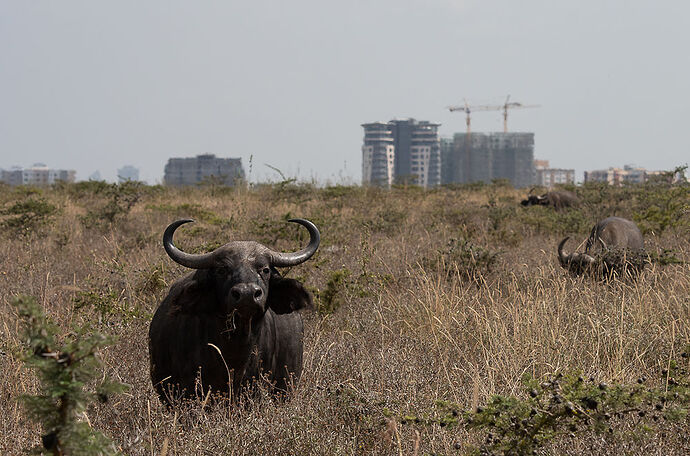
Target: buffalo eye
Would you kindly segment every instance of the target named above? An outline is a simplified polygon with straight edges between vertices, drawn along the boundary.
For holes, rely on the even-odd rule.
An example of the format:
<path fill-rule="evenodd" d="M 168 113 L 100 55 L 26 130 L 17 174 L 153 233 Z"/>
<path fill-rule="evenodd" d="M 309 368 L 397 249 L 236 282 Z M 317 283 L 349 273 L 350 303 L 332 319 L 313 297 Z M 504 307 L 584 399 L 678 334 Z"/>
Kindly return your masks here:
<path fill-rule="evenodd" d="M 265 275 L 266 275 L 270 274 L 270 268 L 268 267 L 264 267 L 261 272 Z"/>

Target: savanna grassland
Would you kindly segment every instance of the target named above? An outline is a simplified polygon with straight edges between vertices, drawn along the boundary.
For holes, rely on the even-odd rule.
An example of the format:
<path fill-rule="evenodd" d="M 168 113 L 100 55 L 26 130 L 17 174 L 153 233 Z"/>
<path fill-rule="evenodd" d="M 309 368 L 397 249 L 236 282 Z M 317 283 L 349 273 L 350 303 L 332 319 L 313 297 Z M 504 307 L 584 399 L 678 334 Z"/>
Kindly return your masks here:
<path fill-rule="evenodd" d="M 278 184 L 232 189 L 211 185 L 198 188 L 174 189 L 126 184 L 119 186 L 91 182 L 58 186 L 50 189 L 0 187 L 0 454 L 22 454 L 41 443 L 42 427 L 28 419 L 19 396 L 40 391 L 36 375 L 22 362 L 21 318 L 10 302 L 15 295 L 33 295 L 64 336 L 85 323 L 116 339 L 99 353 L 105 375 L 130 386 L 128 391 L 91 404 L 81 418 L 108 436 L 122 453 L 130 455 L 303 454 L 465 454 L 504 436 L 490 429 L 472 427 L 466 411 L 484 410 L 494 394 L 522 401 L 548 390 L 560 374 L 603 390 L 619 385 L 639 385 L 675 394 L 661 403 L 645 402 L 613 414 L 595 432 L 584 419 L 546 435 L 536 454 L 690 454 L 687 376 L 690 330 L 690 193 L 687 186 L 654 185 L 617 188 L 590 186 L 575 189 L 584 201 L 580 208 L 557 213 L 547 207 L 520 207 L 524 192 L 500 185 L 422 190 L 412 187 L 385 191 L 372 188 Z M 253 239 L 277 250 L 298 250 L 308 239 L 307 231 L 285 221 L 293 216 L 310 219 L 321 229 L 322 243 L 313 259 L 282 272 L 304 282 L 314 295 L 314 310 L 305 311 L 305 372 L 286 402 L 261 396 L 240 407 L 209 406 L 200 400 L 166 410 L 156 397 L 149 378 L 147 331 L 152 314 L 172 283 L 187 271 L 167 257 L 160 242 L 164 228 L 176 218 L 192 218 L 197 221 L 178 230 L 175 243 L 188 252 L 204 252 L 232 240 Z M 594 222 L 612 214 L 634 219 L 643 231 L 651 262 L 639 279 L 602 281 L 569 275 L 557 262 L 556 243 L 570 235 L 569 251 L 586 238 Z M 559 405 L 550 404 L 541 411 L 548 420 Z M 673 421 L 663 412 L 678 403 Z M 542 386 L 529 386 L 528 377 Z"/>

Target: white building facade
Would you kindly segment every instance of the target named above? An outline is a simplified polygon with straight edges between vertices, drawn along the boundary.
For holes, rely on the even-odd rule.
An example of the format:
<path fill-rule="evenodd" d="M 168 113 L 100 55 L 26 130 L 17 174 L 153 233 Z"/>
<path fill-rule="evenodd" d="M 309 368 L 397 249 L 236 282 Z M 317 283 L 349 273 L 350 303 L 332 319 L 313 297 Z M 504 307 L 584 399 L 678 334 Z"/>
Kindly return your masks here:
<path fill-rule="evenodd" d="M 362 184 L 367 185 L 374 185 L 389 188 L 393 183 L 417 185 L 424 188 L 433 187 L 441 183 L 441 162 L 440 141 L 438 133 L 438 124 L 422 121 L 417 121 L 411 118 L 386 122 L 377 122 L 362 124 L 364 131 L 364 139 L 362 149 Z"/>
<path fill-rule="evenodd" d="M 551 188 L 560 184 L 574 184 L 575 178 L 575 169 L 550 168 L 548 160 L 535 160 L 536 181 L 536 185 Z"/>
<path fill-rule="evenodd" d="M 2 170 L 1 175 L 2 182 L 13 186 L 20 185 L 43 186 L 51 185 L 59 181 L 70 182 L 75 182 L 76 170 L 68 170 L 48 168 L 45 164 L 38 163 L 29 168 L 22 168 L 16 167 L 9 170 Z"/>

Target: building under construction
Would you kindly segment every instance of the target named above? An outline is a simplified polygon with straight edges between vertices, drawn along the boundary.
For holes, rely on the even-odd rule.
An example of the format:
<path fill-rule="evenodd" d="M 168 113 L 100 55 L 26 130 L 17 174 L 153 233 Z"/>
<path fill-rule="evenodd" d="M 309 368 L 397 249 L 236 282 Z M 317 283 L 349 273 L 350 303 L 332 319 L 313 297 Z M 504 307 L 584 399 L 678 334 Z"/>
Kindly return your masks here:
<path fill-rule="evenodd" d="M 442 184 L 482 182 L 489 183 L 495 179 L 508 179 L 514 187 L 527 187 L 533 185 L 535 181 L 534 152 L 534 133 L 508 133 L 504 132 L 484 133 L 471 133 L 456 133 L 452 141 L 446 139 L 442 143 Z"/>

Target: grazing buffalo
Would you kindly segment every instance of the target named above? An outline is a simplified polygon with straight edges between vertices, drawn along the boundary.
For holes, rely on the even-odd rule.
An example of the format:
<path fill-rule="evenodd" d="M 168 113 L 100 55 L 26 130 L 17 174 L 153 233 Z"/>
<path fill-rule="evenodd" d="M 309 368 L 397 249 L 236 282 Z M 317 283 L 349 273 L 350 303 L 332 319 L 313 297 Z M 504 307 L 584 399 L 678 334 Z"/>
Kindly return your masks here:
<path fill-rule="evenodd" d="M 537 205 L 550 206 L 557 210 L 561 210 L 565 208 L 578 206 L 580 201 L 578 197 L 573 192 L 567 191 L 551 191 L 539 196 L 529 194 L 526 200 L 521 201 L 521 205 L 526 206 Z"/>
<path fill-rule="evenodd" d="M 564 238 L 558 245 L 558 256 L 561 266 L 577 276 L 590 270 L 597 270 L 596 266 L 601 266 L 605 274 L 620 270 L 626 271 L 630 273 L 639 273 L 644 265 L 644 242 L 641 232 L 634 222 L 620 217 L 609 217 L 597 223 L 592 229 L 583 254 L 574 252 L 566 255 L 563 249 L 568 237 Z"/>
<path fill-rule="evenodd" d="M 178 227 L 193 220 L 179 220 L 167 226 L 163 238 L 164 248 L 172 260 L 195 271 L 174 283 L 155 313 L 149 329 L 150 370 L 152 382 L 162 401 L 169 404 L 172 397 L 192 397 L 210 392 L 233 396 L 261 376 L 270 382 L 274 391 L 283 392 L 301 375 L 303 356 L 303 321 L 299 309 L 311 307 L 311 295 L 299 281 L 282 277 L 275 268 L 293 266 L 305 262 L 316 252 L 320 242 L 320 234 L 315 224 L 303 219 L 290 219 L 308 229 L 311 238 L 306 248 L 294 253 L 279 253 L 253 241 L 232 241 L 209 253 L 191 254 L 179 250 L 173 243 L 173 234 Z"/>

